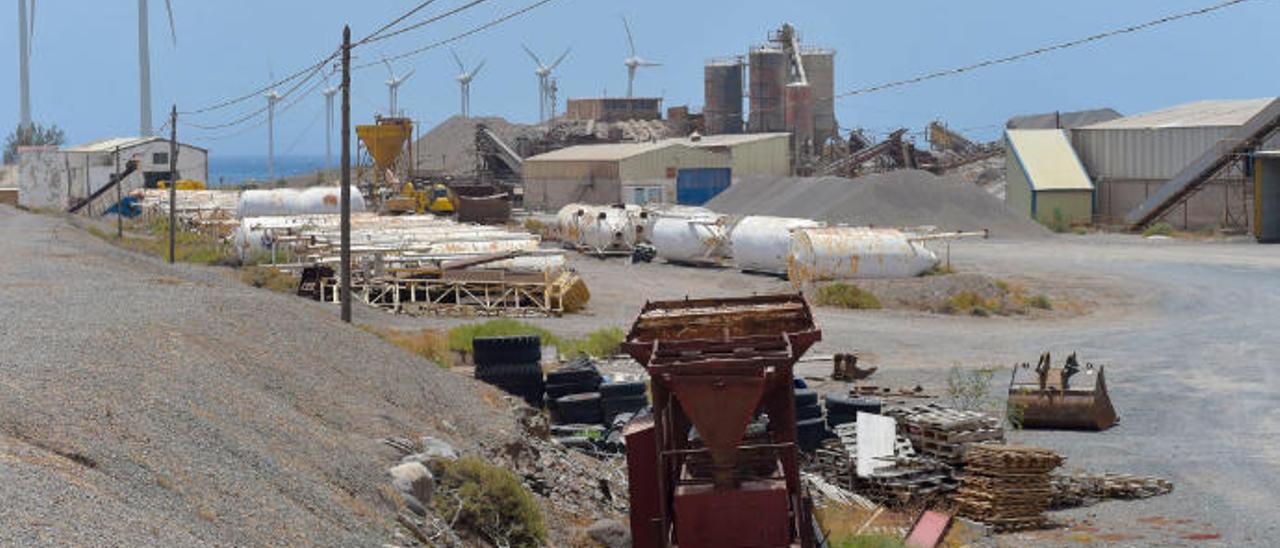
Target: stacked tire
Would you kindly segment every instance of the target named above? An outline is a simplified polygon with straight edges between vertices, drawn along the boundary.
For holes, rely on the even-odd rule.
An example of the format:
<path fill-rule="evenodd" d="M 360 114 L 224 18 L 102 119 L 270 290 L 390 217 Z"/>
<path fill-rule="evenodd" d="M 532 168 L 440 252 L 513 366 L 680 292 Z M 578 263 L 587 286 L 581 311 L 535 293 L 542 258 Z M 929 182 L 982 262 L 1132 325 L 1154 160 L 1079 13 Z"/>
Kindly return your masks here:
<path fill-rule="evenodd" d="M 544 399 L 545 383 L 541 365 L 541 339 L 537 336 L 517 336 L 515 337 L 491 337 L 477 338 L 473 340 L 473 358 L 475 365 L 475 378 L 521 398 L 532 406 L 538 407 Z"/>
<path fill-rule="evenodd" d="M 826 426 L 823 421 L 823 411 L 819 404 L 817 391 L 807 388 L 795 388 L 794 394 L 796 413 L 797 442 L 802 451 L 810 452 L 816 450 L 821 444 L 827 433 Z"/>
<path fill-rule="evenodd" d="M 642 381 L 619 381 L 601 384 L 599 390 L 601 397 L 604 424 L 612 424 L 616 416 L 628 413 L 634 414 L 645 408 L 649 403 L 646 395 L 647 389 L 646 383 Z"/>
<path fill-rule="evenodd" d="M 883 404 L 881 400 L 874 398 L 861 398 L 842 393 L 832 393 L 825 396 L 825 402 L 828 428 L 834 429 L 837 425 L 856 422 L 856 416 L 858 412 L 881 414 Z"/>
<path fill-rule="evenodd" d="M 605 419 L 600 390 L 603 378 L 589 359 L 579 358 L 546 375 L 546 403 L 551 413 L 553 421 L 558 424 L 603 424 Z"/>

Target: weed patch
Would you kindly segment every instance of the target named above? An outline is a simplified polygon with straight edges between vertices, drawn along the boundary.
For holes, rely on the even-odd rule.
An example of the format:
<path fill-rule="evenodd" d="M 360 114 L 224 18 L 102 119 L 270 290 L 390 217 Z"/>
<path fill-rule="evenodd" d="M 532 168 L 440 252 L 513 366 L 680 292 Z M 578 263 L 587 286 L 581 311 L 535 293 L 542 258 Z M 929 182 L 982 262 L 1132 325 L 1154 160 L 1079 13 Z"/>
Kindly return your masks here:
<path fill-rule="evenodd" d="M 1143 232 L 1143 237 L 1160 236 L 1173 236 L 1175 231 L 1174 227 L 1170 224 L 1166 222 L 1161 222 L 1150 225 Z"/>
<path fill-rule="evenodd" d="M 821 306 L 828 306 L 852 309 L 878 309 L 882 308 L 881 302 L 875 295 L 852 284 L 835 283 L 819 287 L 814 297 L 814 302 Z"/>
<path fill-rule="evenodd" d="M 436 330 L 406 331 L 391 329 L 384 329 L 371 326 L 361 326 L 361 328 L 408 352 L 422 357 L 446 369 L 452 367 L 452 360 L 447 337 L 444 333 Z"/>
<path fill-rule="evenodd" d="M 458 526 L 486 539 L 495 546 L 534 547 L 544 545 L 546 538 L 546 526 L 540 509 L 534 497 L 510 471 L 474 458 L 462 458 L 453 461 L 438 459 L 431 462 L 430 467 L 437 480 L 437 491 L 433 503 L 437 513 L 449 519 L 456 517 Z"/>
<path fill-rule="evenodd" d="M 274 291 L 292 294 L 296 292 L 300 281 L 299 277 L 270 267 L 248 266 L 240 269 L 240 277 L 241 281 L 254 287 L 268 289 Z"/>
<path fill-rule="evenodd" d="M 613 327 L 599 329 L 591 332 L 582 338 L 561 338 L 543 328 L 524 322 L 503 318 L 459 326 L 450 330 L 447 335 L 448 349 L 468 355 L 473 353 L 473 340 L 478 337 L 497 337 L 535 335 L 540 337 L 543 345 L 556 347 L 561 354 L 568 356 L 586 355 L 600 357 L 615 354 L 626 335 L 621 328 Z"/>

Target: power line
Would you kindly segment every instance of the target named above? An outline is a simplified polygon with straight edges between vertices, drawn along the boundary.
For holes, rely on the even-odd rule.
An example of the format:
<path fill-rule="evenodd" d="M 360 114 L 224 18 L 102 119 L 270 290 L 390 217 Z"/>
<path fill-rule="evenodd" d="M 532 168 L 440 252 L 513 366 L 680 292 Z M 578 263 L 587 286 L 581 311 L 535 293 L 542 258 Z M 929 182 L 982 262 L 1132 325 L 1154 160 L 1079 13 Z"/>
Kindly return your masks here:
<path fill-rule="evenodd" d="M 1252 0 L 1230 0 L 1218 4 L 1161 18 L 1143 23 L 1101 33 L 1075 40 L 1060 43 L 1012 55 L 959 67 L 926 74 L 903 80 L 896 81 L 837 94 L 835 98 L 842 98 L 881 91 L 968 72 L 978 69 L 1011 62 L 1059 50 L 1071 48 L 1123 34 L 1133 33 L 1179 20 L 1206 14 L 1247 2 Z"/>
<path fill-rule="evenodd" d="M 369 35 L 353 44 L 360 45 L 378 39 L 379 35 L 383 32 L 407 19 L 419 11 L 426 8 L 437 0 L 427 0 L 416 7 L 384 25 Z"/>
<path fill-rule="evenodd" d="M 468 3 L 427 19 L 378 37 L 361 42 L 361 44 L 368 42 L 374 42 L 392 38 L 446 18 L 490 0 L 473 0 Z"/>
<path fill-rule="evenodd" d="M 462 33 L 427 45 L 419 48 L 384 58 L 387 61 L 393 61 L 411 57 L 465 38 L 483 31 L 533 10 L 555 0 L 541 0 L 532 4 Z M 381 64 L 382 60 L 367 63 L 353 67 L 355 69 L 362 69 Z"/>
<path fill-rule="evenodd" d="M 340 52 L 336 51 L 321 60 L 280 80 L 270 83 L 263 87 L 249 93 L 200 108 L 189 111 L 179 111 L 180 115 L 190 116 L 222 109 L 257 97 L 273 89 L 297 79 L 310 71 L 319 69 L 338 56 Z"/>

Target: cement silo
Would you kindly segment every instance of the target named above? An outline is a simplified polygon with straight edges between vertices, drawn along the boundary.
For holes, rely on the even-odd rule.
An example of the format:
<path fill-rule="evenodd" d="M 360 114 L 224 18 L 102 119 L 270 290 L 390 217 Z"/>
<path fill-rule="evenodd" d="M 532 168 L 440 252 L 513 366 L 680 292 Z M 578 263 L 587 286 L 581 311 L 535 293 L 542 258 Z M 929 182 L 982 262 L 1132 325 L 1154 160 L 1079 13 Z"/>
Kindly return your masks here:
<path fill-rule="evenodd" d="M 818 147 L 837 134 L 834 100 L 834 50 L 822 48 L 804 48 L 802 52 L 802 59 L 810 89 L 812 101 L 814 141 Z"/>
<path fill-rule="evenodd" d="M 735 134 L 743 132 L 743 82 L 744 72 L 742 60 L 738 58 L 709 60 L 704 68 L 705 93 L 704 118 L 704 129 L 706 134 Z"/>
<path fill-rule="evenodd" d="M 763 132 L 786 132 L 785 90 L 789 80 L 789 62 L 783 49 L 764 46 L 758 46 L 749 52 L 750 100 L 749 131 L 754 133 Z"/>

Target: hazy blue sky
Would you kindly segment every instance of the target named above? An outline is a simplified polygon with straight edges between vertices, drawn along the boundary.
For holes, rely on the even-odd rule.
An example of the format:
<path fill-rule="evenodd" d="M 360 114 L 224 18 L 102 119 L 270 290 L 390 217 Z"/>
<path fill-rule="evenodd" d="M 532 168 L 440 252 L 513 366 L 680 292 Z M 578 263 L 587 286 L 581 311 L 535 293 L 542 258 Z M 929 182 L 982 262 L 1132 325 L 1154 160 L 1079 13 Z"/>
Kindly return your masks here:
<path fill-rule="evenodd" d="M 666 105 L 688 104 L 699 110 L 703 96 L 702 65 L 706 58 L 742 53 L 785 20 L 797 25 L 806 43 L 837 48 L 837 92 L 1012 53 L 1214 3 L 1210 0 L 1078 0 L 1059 2 L 1017 0 L 880 2 L 845 0 L 782 1 L 558 0 L 454 46 L 467 61 L 489 60 L 472 89 L 472 115 L 494 115 L 528 123 L 537 117 L 536 83 L 532 63 L 519 48 L 522 42 L 549 58 L 572 45 L 573 49 L 559 71 L 561 98 L 624 92 L 626 43 L 619 15 L 629 16 L 641 55 L 665 65 L 640 74 L 636 94 L 663 95 Z M 990 139 L 1009 115 L 1107 106 L 1129 114 L 1196 99 L 1280 96 L 1280 74 L 1275 65 L 1275 30 L 1280 12 L 1276 0 L 1256 0 L 1213 14 L 1071 50 L 900 89 L 838 100 L 841 127 L 866 127 L 881 131 L 898 126 L 920 127 L 935 118 Z M 174 0 L 179 38 L 176 48 L 170 43 L 162 0 L 151 0 L 155 117 L 159 126 L 171 102 L 186 110 L 249 92 L 266 83 L 271 69 L 280 77 L 308 64 L 337 46 L 344 22 L 360 37 L 418 2 L 407 0 Z M 34 118 L 62 125 L 72 143 L 137 133 L 136 2 L 128 0 L 40 0 L 37 10 L 32 76 Z M 457 69 L 444 47 L 398 65 L 418 70 L 400 92 L 400 106 L 429 127 L 458 111 Z M 363 62 L 407 50 L 459 32 L 525 5 L 533 0 L 492 0 L 444 21 L 358 51 Z M 323 97 L 317 92 L 278 117 L 277 154 L 323 153 Z M 6 132 L 18 121 L 16 4 L 0 9 L 0 121 Z M 265 154 L 265 127 L 228 137 L 232 131 L 184 131 L 182 138 L 226 155 Z M 387 106 L 386 69 L 377 67 L 355 73 L 353 116 L 360 123 Z M 208 124 L 226 121 L 264 104 L 258 100 L 192 120 Z M 439 0 L 424 13 L 440 13 L 464 0 Z"/>

